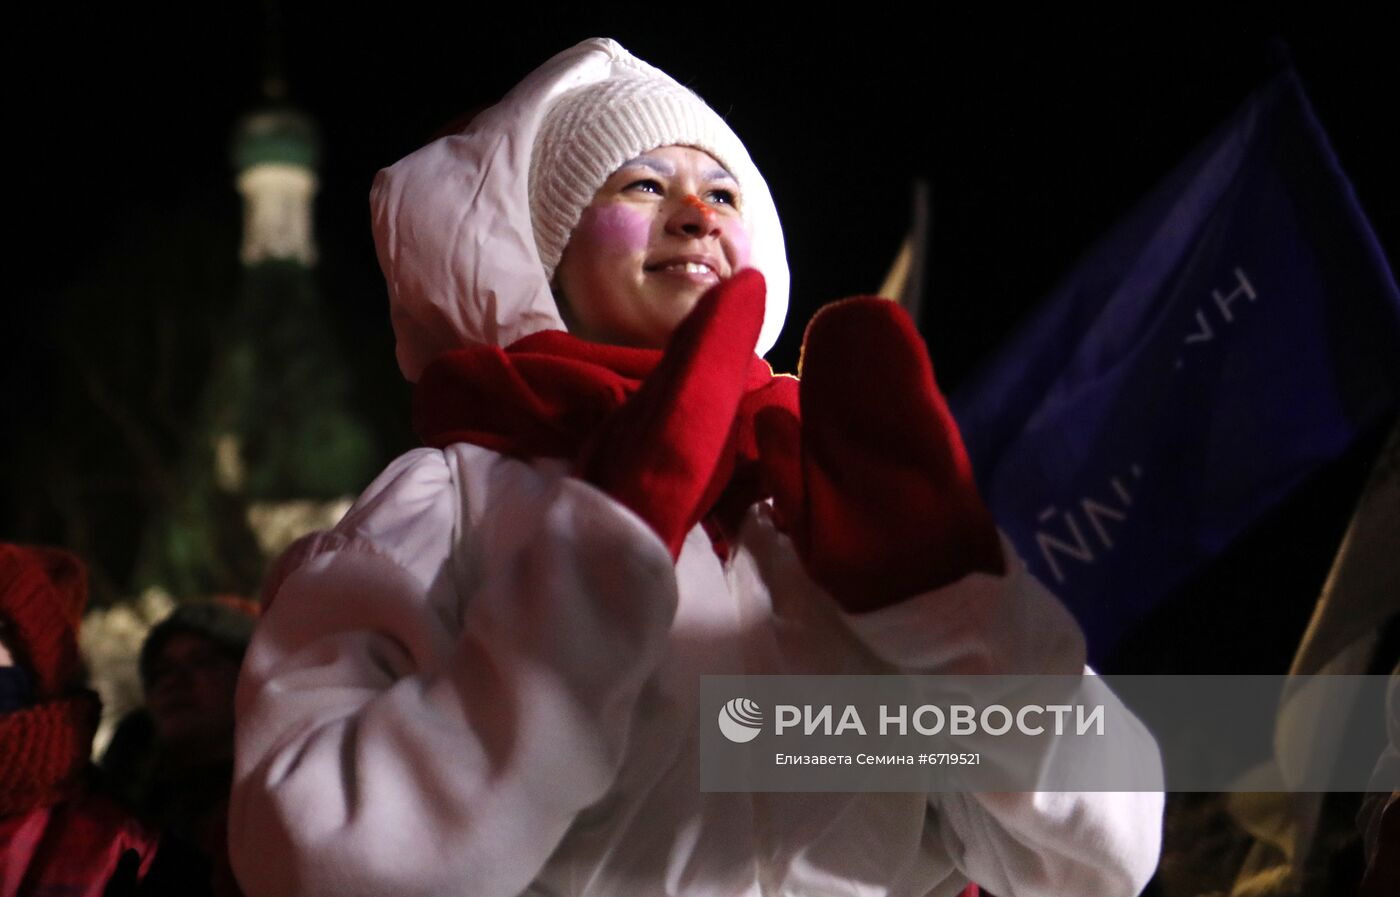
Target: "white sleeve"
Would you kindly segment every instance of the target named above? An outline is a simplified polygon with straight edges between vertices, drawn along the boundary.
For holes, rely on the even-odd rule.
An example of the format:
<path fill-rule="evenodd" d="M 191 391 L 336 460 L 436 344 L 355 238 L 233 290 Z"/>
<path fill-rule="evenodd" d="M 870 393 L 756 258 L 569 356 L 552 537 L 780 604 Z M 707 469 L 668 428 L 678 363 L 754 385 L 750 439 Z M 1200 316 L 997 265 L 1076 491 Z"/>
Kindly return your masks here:
<path fill-rule="evenodd" d="M 1159 857 L 1164 798 L 1160 791 L 1114 792 L 943 793 L 929 796 L 937 829 L 950 856 L 969 879 L 1001 897 L 1130 897 L 1139 893 L 1153 874 Z M 1028 573 L 1008 540 L 1002 538 L 1006 575 L 972 574 L 954 584 L 870 613 L 844 616 L 853 632 L 883 661 L 909 674 L 983 675 L 1087 675 L 1083 634 L 1064 606 Z M 1132 743 L 1135 757 L 1160 769 L 1160 757 L 1154 737 L 1129 713 L 1134 729 L 1126 738 L 1112 740 L 1113 751 Z M 1065 761 L 1091 768 L 1097 759 L 1078 755 Z"/>
<path fill-rule="evenodd" d="M 526 889 L 578 813 L 608 792 L 622 759 L 633 703 L 659 658 L 676 604 L 675 572 L 667 550 L 643 522 L 585 483 L 480 450 L 421 450 L 400 458 L 374 483 L 336 530 L 306 542 L 280 572 L 281 583 L 248 652 L 238 688 L 236 767 L 230 814 L 231 859 L 248 897 L 380 894 L 513 896 Z"/>

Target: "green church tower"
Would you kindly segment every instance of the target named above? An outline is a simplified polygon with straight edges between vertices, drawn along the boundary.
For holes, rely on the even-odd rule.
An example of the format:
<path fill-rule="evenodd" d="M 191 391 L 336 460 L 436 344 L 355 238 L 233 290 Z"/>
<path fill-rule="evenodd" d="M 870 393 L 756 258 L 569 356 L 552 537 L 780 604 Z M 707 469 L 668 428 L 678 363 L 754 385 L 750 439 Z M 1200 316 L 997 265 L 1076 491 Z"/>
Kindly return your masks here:
<path fill-rule="evenodd" d="M 182 464 L 180 501 L 148 531 L 139 578 L 146 584 L 159 585 L 179 597 L 226 592 L 255 596 L 267 565 L 291 540 L 312 529 L 332 525 L 375 472 L 379 461 L 372 433 L 354 408 L 351 376 L 324 311 L 317 283 L 313 204 L 318 186 L 319 137 L 311 119 L 282 101 L 273 90 L 264 105 L 238 122 L 231 147 L 238 191 L 243 199 L 242 272 L 238 301 L 215 335 L 210 376 L 193 425 L 198 431 Z"/>
<path fill-rule="evenodd" d="M 222 417 L 218 420 L 219 438 L 236 440 L 245 480 L 243 489 L 251 502 L 324 501 L 358 493 L 375 471 L 377 457 L 368 428 L 352 407 L 352 378 L 324 314 L 313 270 L 317 257 L 312 224 L 312 202 L 317 186 L 318 141 L 314 126 L 306 116 L 286 106 L 269 106 L 246 117 L 239 125 L 233 147 L 238 189 L 244 200 L 244 231 L 240 254 L 244 269 L 244 285 L 222 378 L 215 380 Z"/>

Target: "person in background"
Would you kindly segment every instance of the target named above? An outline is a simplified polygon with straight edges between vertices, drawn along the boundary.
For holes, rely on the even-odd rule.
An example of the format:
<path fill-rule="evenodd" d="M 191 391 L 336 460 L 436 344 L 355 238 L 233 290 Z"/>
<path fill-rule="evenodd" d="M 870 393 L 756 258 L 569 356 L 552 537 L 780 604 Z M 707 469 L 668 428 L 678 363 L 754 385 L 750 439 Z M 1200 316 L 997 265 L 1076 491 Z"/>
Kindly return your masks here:
<path fill-rule="evenodd" d="M 89 753 L 101 710 L 97 695 L 83 686 L 77 634 L 87 596 L 85 567 L 77 557 L 63 550 L 0 543 L 0 897 L 92 897 L 132 892 L 151 871 L 159 840 L 156 834 L 95 789 Z"/>
<path fill-rule="evenodd" d="M 238 893 L 227 860 L 227 810 L 233 758 L 233 698 L 239 668 L 256 620 L 256 608 L 248 602 L 228 596 L 184 604 L 152 629 L 141 647 L 140 668 L 146 706 L 125 717 L 103 759 L 103 768 L 123 802 L 146 823 L 204 856 L 212 866 L 214 894 L 220 897 Z"/>

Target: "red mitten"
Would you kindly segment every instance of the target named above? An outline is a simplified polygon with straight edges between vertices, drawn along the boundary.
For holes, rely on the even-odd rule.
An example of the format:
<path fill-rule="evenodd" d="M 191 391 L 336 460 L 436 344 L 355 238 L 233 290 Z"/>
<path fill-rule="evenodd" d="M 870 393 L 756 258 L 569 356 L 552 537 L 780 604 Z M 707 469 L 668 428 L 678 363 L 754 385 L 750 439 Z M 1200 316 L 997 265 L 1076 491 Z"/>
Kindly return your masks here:
<path fill-rule="evenodd" d="M 727 483 L 735 459 L 726 450 L 740 400 L 746 392 L 749 364 L 762 364 L 753 353 L 763 321 L 766 291 L 763 276 L 753 269 L 740 272 L 705 294 L 672 336 L 660 362 L 633 397 L 607 419 L 586 442 L 576 463 L 576 475 L 605 491 L 647 521 L 677 558 L 687 532 L 699 522 Z"/>
<path fill-rule="evenodd" d="M 800 421 L 781 409 L 764 410 L 756 420 L 760 457 L 775 504 L 778 522 L 793 540 L 810 575 L 851 612 L 873 610 L 953 582 L 974 571 L 1001 574 L 1003 565 L 997 530 L 978 493 L 958 429 L 937 386 L 924 343 L 906 312 L 888 300 L 864 296 L 823 307 L 806 330 L 800 369 Z"/>

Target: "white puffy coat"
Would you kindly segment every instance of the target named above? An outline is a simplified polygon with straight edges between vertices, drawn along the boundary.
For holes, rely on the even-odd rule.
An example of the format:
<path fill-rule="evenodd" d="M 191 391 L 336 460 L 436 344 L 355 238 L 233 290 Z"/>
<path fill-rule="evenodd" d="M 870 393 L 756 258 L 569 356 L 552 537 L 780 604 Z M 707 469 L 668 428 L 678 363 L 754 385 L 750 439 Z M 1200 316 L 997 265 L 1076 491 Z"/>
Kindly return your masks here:
<path fill-rule="evenodd" d="M 304 543 L 276 572 L 276 596 L 250 648 L 239 684 L 236 770 L 230 824 L 233 865 L 247 895 L 361 895 L 953 895 L 972 879 L 1000 895 L 1136 895 L 1157 863 L 1162 805 L 1161 794 L 702 794 L 698 787 L 698 676 L 709 674 L 920 672 L 1077 673 L 1083 669 L 1083 638 L 1064 608 L 1030 577 L 1005 542 L 1006 576 L 979 575 L 860 617 L 847 616 L 808 576 L 763 504 L 752 507 L 724 563 L 697 526 L 676 563 L 646 523 L 553 460 L 520 461 L 474 445 L 411 451 L 390 465 L 337 527 Z M 533 131 L 551 96 L 622 66 L 644 65 L 611 41 L 589 41 L 553 58 L 462 134 L 433 143 L 380 174 L 373 197 L 376 238 L 391 292 L 400 363 L 410 380 L 440 351 L 473 341 L 504 345 L 535 330 L 561 326 L 533 245 L 524 183 Z M 787 273 L 778 221 L 766 188 L 747 159 L 728 160 L 744 189 L 753 254 L 771 289 L 762 346 L 774 341 L 786 306 Z M 1142 751 L 1157 750 L 1143 731 Z"/>

